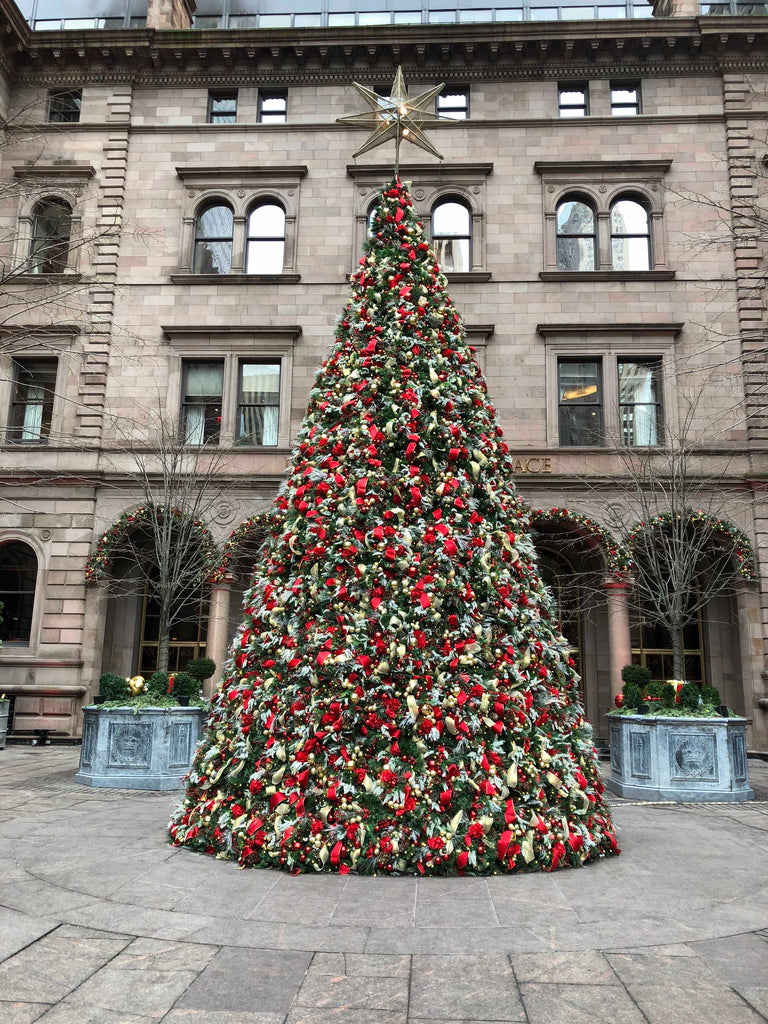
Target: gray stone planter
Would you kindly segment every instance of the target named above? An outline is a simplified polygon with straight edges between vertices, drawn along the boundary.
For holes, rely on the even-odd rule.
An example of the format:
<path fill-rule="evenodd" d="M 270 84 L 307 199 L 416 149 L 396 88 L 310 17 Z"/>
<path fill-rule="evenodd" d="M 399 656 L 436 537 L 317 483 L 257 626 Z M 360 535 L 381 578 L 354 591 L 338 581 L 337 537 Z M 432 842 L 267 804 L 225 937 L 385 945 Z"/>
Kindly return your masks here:
<path fill-rule="evenodd" d="M 181 780 L 188 770 L 202 729 L 203 709 L 196 707 L 150 708 L 137 711 L 131 707 L 107 709 L 87 707 L 83 710 L 84 718 L 80 765 L 74 781 L 95 787 L 153 790 L 173 790 L 181 788 Z"/>
<path fill-rule="evenodd" d="M 741 801 L 753 799 L 754 794 L 749 785 L 745 726 L 748 720 L 741 718 L 684 718 L 642 715 L 609 717 L 610 728 L 611 774 L 606 787 L 623 797 L 642 800 L 703 801 Z"/>
<path fill-rule="evenodd" d="M 8 728 L 10 701 L 6 699 L 0 699 L 0 749 L 5 748 Z"/>

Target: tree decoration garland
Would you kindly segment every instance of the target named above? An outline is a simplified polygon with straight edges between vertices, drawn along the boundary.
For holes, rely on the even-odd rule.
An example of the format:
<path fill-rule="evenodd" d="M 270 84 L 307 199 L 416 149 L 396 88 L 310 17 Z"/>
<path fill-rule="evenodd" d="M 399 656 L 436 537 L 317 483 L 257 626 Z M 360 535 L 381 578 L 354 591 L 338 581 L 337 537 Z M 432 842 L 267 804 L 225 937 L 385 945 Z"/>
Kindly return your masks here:
<path fill-rule="evenodd" d="M 626 546 L 617 541 L 609 531 L 590 517 L 564 508 L 534 509 L 531 514 L 531 522 L 534 527 L 539 523 L 549 523 L 564 522 L 578 527 L 581 532 L 586 531 L 601 543 L 605 551 L 608 571 L 620 580 L 625 580 L 632 570 L 631 557 Z"/>
<path fill-rule="evenodd" d="M 160 519 L 168 513 L 180 522 L 189 518 L 187 513 L 176 507 L 168 509 L 162 506 L 144 504 L 121 515 L 99 538 L 96 548 L 87 559 L 84 572 L 86 583 L 91 584 L 103 581 L 108 575 L 108 568 L 111 560 L 126 534 L 131 531 L 149 525 L 152 517 L 156 516 Z M 196 520 L 192 522 L 199 535 L 201 548 L 205 562 L 213 567 L 219 561 L 219 553 L 216 544 L 202 521 Z"/>
<path fill-rule="evenodd" d="M 639 521 L 627 535 L 625 542 L 630 551 L 642 535 L 671 523 L 686 520 L 694 525 L 700 524 L 708 528 L 715 534 L 727 540 L 732 546 L 738 572 L 745 580 L 754 581 L 757 577 L 757 568 L 756 557 L 749 538 L 742 530 L 726 520 L 712 515 L 701 509 L 686 509 L 682 512 L 666 512 L 647 521 Z"/>
<path fill-rule="evenodd" d="M 236 557 L 241 547 L 250 540 L 263 541 L 269 532 L 277 527 L 279 518 L 274 508 L 269 510 L 253 515 L 238 525 L 231 533 L 223 548 L 222 554 L 218 564 L 211 574 L 210 581 L 214 583 L 220 582 L 230 570 L 231 564 Z"/>
<path fill-rule="evenodd" d="M 396 180 L 381 192 L 372 220 L 372 231 L 330 354 L 318 374 L 276 506 L 283 519 L 265 544 L 244 603 L 244 615 L 186 782 L 186 793 L 169 826 L 173 843 L 250 866 L 273 866 L 294 872 L 464 874 L 555 870 L 618 853 L 589 726 L 578 703 L 578 679 L 566 640 L 557 632 L 553 601 L 536 573 L 536 556 L 513 478 L 513 465 L 484 382 L 406 188 Z"/>

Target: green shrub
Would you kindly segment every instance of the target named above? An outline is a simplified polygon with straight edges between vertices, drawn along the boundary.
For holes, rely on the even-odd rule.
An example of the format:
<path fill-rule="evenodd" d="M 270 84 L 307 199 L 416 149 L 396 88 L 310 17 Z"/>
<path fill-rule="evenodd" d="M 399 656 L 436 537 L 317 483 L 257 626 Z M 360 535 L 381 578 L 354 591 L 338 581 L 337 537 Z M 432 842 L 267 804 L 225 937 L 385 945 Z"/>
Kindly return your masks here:
<path fill-rule="evenodd" d="M 199 657 L 189 662 L 185 667 L 184 672 L 192 676 L 201 683 L 212 676 L 216 669 L 216 664 L 213 659 L 205 657 Z"/>
<path fill-rule="evenodd" d="M 199 694 L 201 687 L 201 682 L 197 679 L 187 672 L 178 672 L 173 674 L 173 684 L 171 692 L 171 696 L 178 698 L 180 696 L 195 697 Z"/>
<path fill-rule="evenodd" d="M 701 691 L 697 684 L 688 682 L 680 689 L 679 696 L 679 702 L 681 706 L 689 710 L 698 710 L 700 701 Z"/>
<path fill-rule="evenodd" d="M 644 695 L 656 698 L 661 696 L 662 689 L 665 684 L 661 681 L 652 679 L 644 689 Z"/>
<path fill-rule="evenodd" d="M 634 683 L 625 683 L 623 688 L 624 704 L 624 708 L 636 708 L 641 701 L 642 694 L 639 688 Z"/>
<path fill-rule="evenodd" d="M 130 698 L 132 696 L 125 678 L 114 673 L 105 672 L 100 675 L 99 682 L 99 693 L 104 697 L 106 701 L 112 701 Z"/>
<path fill-rule="evenodd" d="M 722 703 L 720 692 L 716 687 L 709 685 L 704 685 L 701 690 L 701 695 L 703 703 L 716 707 Z"/>
<path fill-rule="evenodd" d="M 661 697 L 663 706 L 668 707 L 672 707 L 676 705 L 677 692 L 674 686 L 668 683 L 663 683 L 661 687 L 660 697 Z"/>
<path fill-rule="evenodd" d="M 647 688 L 652 681 L 652 677 L 650 671 L 644 666 L 637 664 L 628 664 L 622 668 L 621 675 L 625 684 L 631 684 L 638 688 L 644 694 L 648 692 Z"/>
<path fill-rule="evenodd" d="M 166 695 L 168 688 L 169 673 L 158 671 L 151 675 L 147 683 L 147 692 L 156 695 Z"/>

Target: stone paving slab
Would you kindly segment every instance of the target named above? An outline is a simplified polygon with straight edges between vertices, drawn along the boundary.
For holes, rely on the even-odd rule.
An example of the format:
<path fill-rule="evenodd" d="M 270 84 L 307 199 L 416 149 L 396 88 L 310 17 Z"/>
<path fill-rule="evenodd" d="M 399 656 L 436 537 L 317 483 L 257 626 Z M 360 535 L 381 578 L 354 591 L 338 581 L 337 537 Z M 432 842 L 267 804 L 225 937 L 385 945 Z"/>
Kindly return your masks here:
<path fill-rule="evenodd" d="M 624 855 L 577 871 L 528 876 L 451 879 L 291 876 L 269 871 L 241 871 L 234 865 L 168 847 L 165 828 L 174 798 L 164 794 L 90 790 L 71 781 L 79 759 L 76 748 L 10 748 L 0 753 L 0 1024 L 415 1024 L 754 1024 L 768 1021 L 768 763 L 749 760 L 758 802 L 736 805 L 659 805 L 612 801 Z"/>

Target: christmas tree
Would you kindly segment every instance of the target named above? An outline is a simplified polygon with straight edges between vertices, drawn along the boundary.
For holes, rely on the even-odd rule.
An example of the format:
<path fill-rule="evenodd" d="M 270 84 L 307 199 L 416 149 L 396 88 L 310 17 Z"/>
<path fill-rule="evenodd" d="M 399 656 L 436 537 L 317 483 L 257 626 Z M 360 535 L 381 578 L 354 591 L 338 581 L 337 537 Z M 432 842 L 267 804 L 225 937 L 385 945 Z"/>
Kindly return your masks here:
<path fill-rule="evenodd" d="M 278 866 L 294 872 L 320 870 L 441 874 L 551 870 L 618 853 L 588 725 L 583 717 L 573 659 L 555 624 L 552 601 L 539 577 L 524 506 L 516 494 L 507 450 L 482 376 L 406 188 L 398 179 L 383 190 L 331 355 L 318 373 L 264 550 L 246 598 L 245 614 L 187 781 L 186 797 L 170 824 L 173 843 L 256 866 Z"/>

